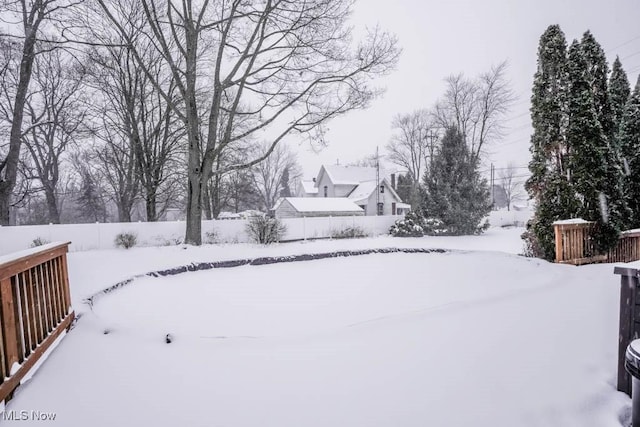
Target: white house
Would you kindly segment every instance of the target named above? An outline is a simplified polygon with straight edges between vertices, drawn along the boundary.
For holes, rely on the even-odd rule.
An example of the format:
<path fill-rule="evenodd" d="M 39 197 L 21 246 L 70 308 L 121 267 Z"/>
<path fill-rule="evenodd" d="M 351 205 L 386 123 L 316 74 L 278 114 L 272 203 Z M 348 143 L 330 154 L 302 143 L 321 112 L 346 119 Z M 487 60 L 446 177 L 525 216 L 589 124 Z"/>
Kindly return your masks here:
<path fill-rule="evenodd" d="M 363 216 L 364 212 L 362 208 L 346 198 L 316 198 L 289 197 L 285 198 L 280 198 L 273 208 L 273 213 L 276 218 L 309 217 L 336 216 Z"/>
<path fill-rule="evenodd" d="M 331 165 L 322 166 L 316 178 L 311 181 L 302 181 L 297 196 L 307 198 L 345 198 L 353 202 L 363 210 L 365 215 L 402 215 L 410 210 L 410 205 L 404 203 L 395 191 L 395 173 L 387 177 L 382 172 L 378 179 L 376 168 L 368 167 Z"/>

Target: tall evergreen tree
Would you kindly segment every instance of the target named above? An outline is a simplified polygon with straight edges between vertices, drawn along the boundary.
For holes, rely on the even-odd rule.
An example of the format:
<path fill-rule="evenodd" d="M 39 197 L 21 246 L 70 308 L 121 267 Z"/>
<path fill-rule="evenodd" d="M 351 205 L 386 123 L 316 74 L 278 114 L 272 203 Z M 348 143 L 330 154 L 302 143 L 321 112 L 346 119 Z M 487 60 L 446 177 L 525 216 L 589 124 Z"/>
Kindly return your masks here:
<path fill-rule="evenodd" d="M 480 223 L 490 210 L 489 190 L 486 180 L 481 178 L 477 168 L 477 163 L 473 160 L 463 136 L 457 128 L 448 128 L 442 140 L 440 149 L 434 159 L 432 172 L 424 175 L 425 197 L 423 204 L 423 210 L 427 216 L 441 220 L 449 233 L 457 235 L 470 234 L 476 234 L 484 230 Z"/>
<path fill-rule="evenodd" d="M 617 239 L 621 218 L 620 206 L 621 202 L 619 180 L 610 181 L 613 166 L 616 162 L 609 145 L 609 139 L 605 131 L 608 119 L 597 98 L 601 93 L 594 83 L 593 71 L 598 68 L 591 66 L 583 46 L 575 40 L 569 50 L 568 63 L 569 85 L 569 125 L 567 131 L 567 143 L 570 148 L 570 180 L 580 201 L 578 213 L 581 218 L 597 222 L 596 246 L 599 251 L 605 250 L 614 245 Z"/>
<path fill-rule="evenodd" d="M 535 254 L 551 261 L 555 254 L 555 243 L 552 223 L 556 220 L 571 218 L 576 214 L 576 202 L 573 189 L 568 181 L 568 162 L 569 150 L 566 139 L 566 132 L 568 124 L 568 101 L 567 44 L 564 34 L 558 25 L 552 25 L 541 35 L 538 51 L 537 70 L 535 74 L 531 100 L 531 112 L 533 131 L 530 149 L 532 156 L 529 166 L 532 175 L 526 183 L 525 188 L 536 203 L 536 210 L 533 220 L 528 224 L 530 233 L 526 234 L 529 246 L 537 248 L 540 252 Z"/>
<path fill-rule="evenodd" d="M 622 66 L 621 62 L 617 56 L 612 67 L 612 72 L 609 81 L 609 85 L 608 89 L 609 93 L 609 98 L 611 105 L 614 133 L 615 136 L 619 131 L 626 104 L 630 96 L 631 90 L 627 75 Z"/>
<path fill-rule="evenodd" d="M 596 116 L 603 130 L 605 137 L 611 137 L 614 132 L 614 116 L 609 98 L 608 83 L 608 65 L 604 51 L 601 46 L 595 39 L 593 35 L 590 31 L 586 31 L 583 36 L 579 45 L 584 61 L 583 67 L 586 72 L 585 78 L 590 89 L 591 89 Z"/>
<path fill-rule="evenodd" d="M 640 181 L 638 177 L 640 173 L 640 79 L 639 77 L 638 82 L 625 107 L 617 137 L 620 145 L 622 159 L 625 164 L 624 193 L 625 197 L 631 212 L 625 225 L 625 229 L 631 229 L 640 228 Z"/>
<path fill-rule="evenodd" d="M 281 190 L 280 193 L 280 197 L 291 197 L 292 195 L 290 188 L 289 182 L 290 180 L 289 172 L 289 168 L 285 167 L 284 171 L 282 173 L 280 181 L 280 186 Z"/>
<path fill-rule="evenodd" d="M 607 223 L 600 241 L 601 246 L 605 248 L 616 243 L 618 232 L 624 225 L 630 214 L 623 192 L 623 173 L 619 146 L 616 142 L 615 135 L 617 131 L 615 114 L 610 96 L 610 90 L 608 86 L 608 65 L 604 51 L 591 32 L 586 31 L 579 46 L 586 62 L 586 77 L 591 89 L 596 117 L 604 133 L 604 138 L 592 141 L 599 147 L 603 157 L 602 171 L 605 177 L 600 186 L 600 192 L 606 199 L 606 205 L 601 207 L 604 222 Z"/>

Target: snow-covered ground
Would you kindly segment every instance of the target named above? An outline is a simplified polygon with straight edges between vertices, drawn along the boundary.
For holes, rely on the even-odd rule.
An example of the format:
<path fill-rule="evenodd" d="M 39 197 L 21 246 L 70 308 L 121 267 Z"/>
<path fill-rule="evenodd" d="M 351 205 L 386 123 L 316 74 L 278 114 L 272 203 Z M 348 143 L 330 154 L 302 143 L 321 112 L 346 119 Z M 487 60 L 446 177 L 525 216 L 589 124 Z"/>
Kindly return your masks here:
<path fill-rule="evenodd" d="M 470 426 L 618 426 L 629 417 L 629 398 L 615 391 L 619 281 L 611 264 L 573 267 L 520 257 L 522 229 L 492 228 L 485 235 L 469 237 L 379 238 L 291 243 L 267 247 L 252 245 L 146 248 L 81 252 L 69 254 L 73 301 L 81 319 L 29 383 L 19 389 L 6 411 L 56 412 L 55 425 L 66 426 Z M 144 277 L 96 301 L 92 311 L 80 301 L 97 291 L 136 274 L 195 262 L 384 247 L 426 247 L 452 249 L 445 253 L 412 254 L 394 253 L 204 271 L 161 278 Z M 0 425 L 30 425 L 28 421 L 4 421 Z"/>

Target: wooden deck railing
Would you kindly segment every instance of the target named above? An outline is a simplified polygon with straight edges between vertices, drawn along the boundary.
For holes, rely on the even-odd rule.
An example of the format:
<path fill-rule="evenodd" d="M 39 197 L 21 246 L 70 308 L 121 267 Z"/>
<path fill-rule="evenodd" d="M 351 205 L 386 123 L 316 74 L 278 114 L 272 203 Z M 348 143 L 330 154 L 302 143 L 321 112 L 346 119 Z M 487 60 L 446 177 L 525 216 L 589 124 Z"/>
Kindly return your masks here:
<path fill-rule="evenodd" d="M 10 257 L 0 257 L 0 402 L 12 397 L 12 393 L 29 371 L 63 332 L 69 328 L 75 316 L 71 306 L 66 255 L 69 243 L 48 245 Z"/>
<path fill-rule="evenodd" d="M 585 221 L 581 222 L 559 221 L 554 224 L 556 251 L 556 258 L 554 262 L 578 265 L 599 262 L 630 262 L 640 260 L 640 230 L 634 230 L 622 232 L 616 246 L 610 250 L 605 254 L 598 254 L 595 249 L 592 237 L 592 233 L 595 223 Z"/>

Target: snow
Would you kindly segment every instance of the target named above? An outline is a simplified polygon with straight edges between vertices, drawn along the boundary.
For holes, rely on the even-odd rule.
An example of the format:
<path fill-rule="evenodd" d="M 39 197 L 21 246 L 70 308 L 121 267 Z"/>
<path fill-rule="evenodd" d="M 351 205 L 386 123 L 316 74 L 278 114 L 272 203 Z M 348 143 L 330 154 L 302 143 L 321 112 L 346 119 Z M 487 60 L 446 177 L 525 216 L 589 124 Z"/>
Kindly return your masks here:
<path fill-rule="evenodd" d="M 67 333 L 66 331 L 63 331 L 53 342 L 42 355 L 41 357 L 34 365 L 24 376 L 19 383 L 22 384 L 27 383 L 37 372 L 40 367 L 44 364 L 49 357 L 55 350 L 65 337 Z M 19 365 L 16 370 L 19 369 Z M 16 372 L 12 372 L 12 376 L 13 374 Z"/>
<path fill-rule="evenodd" d="M 323 166 L 331 181 L 335 185 L 357 185 L 362 182 L 376 180 L 376 168 L 372 167 L 344 166 L 338 165 L 327 165 Z M 380 176 L 383 177 L 385 173 L 381 172 Z"/>
<path fill-rule="evenodd" d="M 304 193 L 307 194 L 317 194 L 318 192 L 318 188 L 316 187 L 316 183 L 313 181 L 307 181 L 301 180 L 303 181 L 300 181 L 303 188 Z"/>
<path fill-rule="evenodd" d="M 629 418 L 630 398 L 615 391 L 619 282 L 610 264 L 575 267 L 520 257 L 522 228 L 491 228 L 485 235 L 464 237 L 377 238 L 290 243 L 267 247 L 248 244 L 194 247 L 142 248 L 80 252 L 69 254 L 72 298 L 82 317 L 29 383 L 19 388 L 6 411 L 34 410 L 58 413 L 51 425 L 70 426 L 258 426 L 525 426 L 619 426 Z M 451 252 L 422 254 L 379 254 L 301 262 L 210 270 L 160 278 L 142 277 L 98 300 L 91 310 L 79 301 L 98 290 L 139 273 L 195 262 L 387 247 L 443 247 Z"/>
<path fill-rule="evenodd" d="M 621 237 L 633 236 L 636 235 L 640 234 L 640 229 L 633 229 L 629 230 L 623 231 L 621 233 Z"/>
<path fill-rule="evenodd" d="M 365 200 L 369 198 L 374 191 L 376 190 L 377 186 L 375 179 L 374 181 L 361 182 L 347 197 L 355 203 L 359 201 Z"/>
<path fill-rule="evenodd" d="M 355 212 L 361 213 L 364 211 L 352 201 L 346 198 L 337 197 L 331 198 L 306 198 L 290 197 L 285 199 L 299 212 Z"/>
<path fill-rule="evenodd" d="M 573 218 L 575 219 L 560 220 L 553 222 L 553 225 L 561 225 L 580 224 L 585 224 L 590 222 L 580 218 Z"/>
<path fill-rule="evenodd" d="M 11 376 L 18 372 L 21 366 L 21 364 L 17 362 L 13 362 L 10 369 L 9 374 Z"/>

